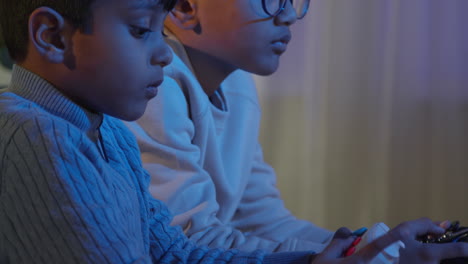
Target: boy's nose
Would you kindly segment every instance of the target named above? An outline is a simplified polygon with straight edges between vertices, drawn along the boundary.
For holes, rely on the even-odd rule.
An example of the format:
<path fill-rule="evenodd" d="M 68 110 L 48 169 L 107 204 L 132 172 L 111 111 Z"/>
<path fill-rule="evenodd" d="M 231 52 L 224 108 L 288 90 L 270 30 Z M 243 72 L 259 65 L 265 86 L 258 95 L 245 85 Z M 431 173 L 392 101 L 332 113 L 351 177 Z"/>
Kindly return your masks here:
<path fill-rule="evenodd" d="M 166 44 L 164 40 L 163 41 L 157 44 L 160 48 L 156 48 L 151 59 L 151 64 L 154 65 L 159 65 L 162 67 L 164 67 L 171 63 L 173 57 L 171 48 Z"/>
<path fill-rule="evenodd" d="M 290 25 L 294 24 L 297 20 L 297 15 L 295 10 L 292 4 L 292 1 L 290 0 L 286 0 L 286 2 L 285 9 L 279 14 L 275 17 L 276 23 L 279 24 L 284 24 L 289 26 Z"/>

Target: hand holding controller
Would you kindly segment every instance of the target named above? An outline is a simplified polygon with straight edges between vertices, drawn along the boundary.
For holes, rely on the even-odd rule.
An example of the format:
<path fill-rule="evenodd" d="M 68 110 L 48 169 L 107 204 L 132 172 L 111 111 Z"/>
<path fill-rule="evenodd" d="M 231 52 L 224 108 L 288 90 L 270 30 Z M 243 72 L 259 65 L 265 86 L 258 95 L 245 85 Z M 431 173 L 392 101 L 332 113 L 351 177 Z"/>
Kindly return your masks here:
<path fill-rule="evenodd" d="M 423 243 L 449 243 L 464 242 L 468 242 L 468 227 L 464 227 L 460 226 L 459 221 L 455 221 L 451 223 L 450 228 L 447 228 L 445 233 L 439 236 L 426 235 L 419 239 Z M 441 264 L 457 264 L 468 263 L 468 258 L 456 258 L 454 259 L 447 259 L 442 261 Z"/>
<path fill-rule="evenodd" d="M 448 263 L 452 264 L 467 263 L 466 258 L 453 263 L 454 258 L 465 257 L 468 259 L 468 244 L 462 243 L 423 243 L 422 239 L 436 239 L 440 238 L 448 231 L 457 232 L 459 228 L 454 225 L 449 229 L 450 221 L 445 221 L 441 223 L 435 222 L 427 218 L 421 218 L 416 220 L 404 222 L 390 230 L 383 224 L 377 224 L 375 228 L 370 228 L 365 235 L 359 238 L 363 231 L 352 233 L 348 228 L 341 228 L 337 230 L 331 243 L 326 247 L 322 253 L 315 255 L 311 258 L 311 263 L 316 264 L 355 264 L 359 263 L 366 264 L 398 263 L 403 264 L 433 264 Z M 431 233 L 431 237 L 426 236 Z"/>
<path fill-rule="evenodd" d="M 426 235 L 419 240 L 424 243 L 443 243 L 464 242 L 468 242 L 468 227 L 461 227 L 459 223 L 459 221 L 453 221 L 450 226 L 443 235 L 439 236 Z"/>
<path fill-rule="evenodd" d="M 400 257 L 399 252 L 400 248 L 405 248 L 405 244 L 401 241 L 397 241 L 386 248 L 372 260 L 371 264 L 383 264 L 398 263 Z M 375 223 L 362 238 L 362 242 L 357 246 L 357 250 L 358 250 L 364 247 L 368 244 L 385 234 L 391 229 L 383 223 Z"/>
<path fill-rule="evenodd" d="M 352 236 L 356 236 L 356 238 L 351 245 L 344 253 L 344 257 L 346 257 L 352 255 L 356 250 L 356 246 L 361 242 L 362 238 L 363 235 L 367 232 L 367 228 L 365 227 L 363 227 L 357 230 L 352 233 Z"/>

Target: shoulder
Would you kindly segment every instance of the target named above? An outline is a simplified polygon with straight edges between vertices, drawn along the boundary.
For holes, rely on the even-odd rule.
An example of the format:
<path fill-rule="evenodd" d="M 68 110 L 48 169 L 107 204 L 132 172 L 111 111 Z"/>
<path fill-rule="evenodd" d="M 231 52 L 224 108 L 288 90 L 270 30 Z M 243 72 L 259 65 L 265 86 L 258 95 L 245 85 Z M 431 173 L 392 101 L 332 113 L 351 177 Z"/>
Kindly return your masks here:
<path fill-rule="evenodd" d="M 49 113 L 33 103 L 8 95 L 1 95 L 0 100 L 0 166 L 3 176 L 26 175 L 32 175 L 40 171 L 44 174 L 52 176 L 59 171 L 67 171 L 71 168 L 69 162 L 87 150 L 89 145 L 85 144 L 86 140 L 86 135 L 70 123 Z"/>
<path fill-rule="evenodd" d="M 0 95 L 0 168 L 5 174 L 14 175 L 16 171 L 20 170 L 22 174 L 34 174 L 40 167 L 43 172 L 49 172 L 53 174 L 58 171 L 69 171 L 72 167 L 70 161 L 80 159 L 87 159 L 88 156 L 93 154 L 91 141 L 87 137 L 85 133 L 69 122 L 46 111 L 34 103 L 14 95 Z"/>
<path fill-rule="evenodd" d="M 169 77 L 165 77 L 163 84 L 159 87 L 158 95 L 153 99 L 148 102 L 145 112 L 136 122 L 126 122 L 127 127 L 140 139 L 142 137 L 150 139 L 146 137 L 165 139 L 188 132 L 193 131 L 193 126 L 192 113 L 196 113 L 200 111 L 200 107 L 192 105 L 192 100 L 189 99 L 190 95 L 185 95 L 183 90 L 175 80 Z"/>
<path fill-rule="evenodd" d="M 227 92 L 232 92 L 239 91 L 240 93 L 244 92 L 247 94 L 252 94 L 252 93 L 256 94 L 256 87 L 255 82 L 252 76 L 252 74 L 242 70 L 236 70 L 228 76 L 225 80 L 222 85 L 226 87 L 225 90 Z M 242 89 L 237 89 L 240 87 Z"/>
<path fill-rule="evenodd" d="M 5 124 L 6 123 L 19 124 L 25 122 L 29 119 L 31 115 L 31 111 L 36 112 L 36 106 L 35 104 L 24 99 L 12 93 L 6 92 L 1 94 L 0 95 L 0 122 Z M 5 126 L 1 126 L 2 130 L 5 130 Z"/>
<path fill-rule="evenodd" d="M 69 123 L 62 119 L 55 116 L 44 110 L 34 103 L 11 93 L 5 93 L 0 96 L 0 129 L 2 136 L 2 143 L 4 144 L 13 137 L 20 138 L 24 138 L 30 140 L 31 144 L 40 141 L 48 140 L 52 139 L 57 140 L 72 140 L 76 136 L 80 136 L 76 129 L 72 128 Z M 58 137 L 63 139 L 56 138 Z"/>
<path fill-rule="evenodd" d="M 256 87 L 256 85 L 251 73 L 246 72 L 242 70 L 236 70 L 228 76 L 222 84 L 222 88 L 230 105 L 235 104 L 241 104 L 243 105 L 247 103 L 252 105 L 257 108 L 260 109 L 259 99 Z"/>
<path fill-rule="evenodd" d="M 196 77 L 192 71 L 186 63 L 180 58 L 178 54 L 172 51 L 173 59 L 169 65 L 164 68 L 164 73 L 165 77 L 173 80 L 180 86 L 188 86 L 195 87 L 200 86 L 201 87 Z"/>
<path fill-rule="evenodd" d="M 148 102 L 146 110 L 144 114 L 137 122 L 147 129 L 154 130 L 151 135 L 161 128 L 171 130 L 179 130 L 190 122 L 193 115 L 198 115 L 202 112 L 206 111 L 208 107 L 204 93 L 199 83 L 194 75 L 174 52 L 174 58 L 170 65 L 164 68 L 164 80 L 158 90 L 158 95 L 153 99 Z"/>
<path fill-rule="evenodd" d="M 161 96 L 156 97 L 162 99 L 159 101 L 168 100 L 172 100 L 167 96 L 170 96 L 179 103 L 183 103 L 190 113 L 189 114 L 193 116 L 203 115 L 208 111 L 210 103 L 202 87 L 194 74 L 187 64 L 173 51 L 173 60 L 170 65 L 164 68 L 164 72 L 165 78 L 160 90 L 161 90 Z"/>

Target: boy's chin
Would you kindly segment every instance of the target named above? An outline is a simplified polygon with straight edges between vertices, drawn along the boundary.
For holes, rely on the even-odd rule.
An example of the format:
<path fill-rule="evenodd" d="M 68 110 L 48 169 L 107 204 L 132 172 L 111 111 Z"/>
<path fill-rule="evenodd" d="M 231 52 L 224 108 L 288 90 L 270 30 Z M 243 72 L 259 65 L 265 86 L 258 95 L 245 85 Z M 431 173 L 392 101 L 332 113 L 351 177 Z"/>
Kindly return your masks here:
<path fill-rule="evenodd" d="M 271 63 L 273 64 L 260 65 L 260 66 L 248 71 L 254 74 L 260 75 L 263 76 L 268 76 L 276 72 L 278 68 L 278 63 Z"/>
<path fill-rule="evenodd" d="M 144 112 L 140 112 L 142 113 L 127 115 L 118 117 L 119 119 L 130 122 L 135 121 L 141 117 L 142 115 L 143 117 Z"/>
<path fill-rule="evenodd" d="M 136 120 L 143 116 L 144 112 L 145 109 L 141 110 L 135 111 L 121 113 L 111 114 L 112 116 L 121 120 L 131 122 Z"/>

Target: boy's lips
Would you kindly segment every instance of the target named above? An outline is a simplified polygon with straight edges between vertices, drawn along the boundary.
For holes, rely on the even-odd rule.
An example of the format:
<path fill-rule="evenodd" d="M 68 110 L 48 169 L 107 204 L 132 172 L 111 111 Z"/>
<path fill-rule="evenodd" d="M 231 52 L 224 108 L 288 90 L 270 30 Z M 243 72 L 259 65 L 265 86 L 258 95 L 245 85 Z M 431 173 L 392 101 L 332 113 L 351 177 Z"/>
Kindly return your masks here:
<path fill-rule="evenodd" d="M 146 97 L 150 99 L 155 97 L 156 96 L 157 96 L 158 91 L 158 87 L 161 85 L 162 81 L 163 80 L 159 80 L 149 84 L 146 88 Z"/>
<path fill-rule="evenodd" d="M 291 39 L 291 34 L 289 33 L 287 34 L 286 34 L 282 37 L 273 41 L 272 42 L 273 51 L 277 54 L 279 55 L 285 52 L 288 44 Z"/>

